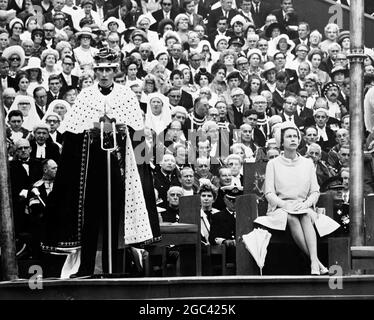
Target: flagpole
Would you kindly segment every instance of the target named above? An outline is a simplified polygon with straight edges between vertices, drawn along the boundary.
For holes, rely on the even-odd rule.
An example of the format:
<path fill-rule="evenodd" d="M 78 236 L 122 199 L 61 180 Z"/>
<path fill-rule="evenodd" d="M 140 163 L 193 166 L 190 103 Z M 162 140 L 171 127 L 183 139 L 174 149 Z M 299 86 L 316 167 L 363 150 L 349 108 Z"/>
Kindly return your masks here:
<path fill-rule="evenodd" d="M 3 89 L 0 83 L 0 240 L 1 272 L 1 280 L 13 280 L 18 278 L 18 268 L 16 259 L 15 236 L 11 195 L 9 171 L 8 154 L 6 139 L 5 114 L 3 104 Z"/>
<path fill-rule="evenodd" d="M 350 206 L 350 231 L 351 245 L 356 246 L 360 246 L 364 245 L 363 219 L 363 209 L 364 205 L 363 194 L 363 161 L 364 157 L 363 152 L 363 131 L 362 127 L 364 122 L 363 115 L 363 75 L 364 47 L 364 0 L 351 1 L 350 12 L 350 26 L 351 44 L 350 53 L 348 57 L 350 61 L 350 117 Z"/>

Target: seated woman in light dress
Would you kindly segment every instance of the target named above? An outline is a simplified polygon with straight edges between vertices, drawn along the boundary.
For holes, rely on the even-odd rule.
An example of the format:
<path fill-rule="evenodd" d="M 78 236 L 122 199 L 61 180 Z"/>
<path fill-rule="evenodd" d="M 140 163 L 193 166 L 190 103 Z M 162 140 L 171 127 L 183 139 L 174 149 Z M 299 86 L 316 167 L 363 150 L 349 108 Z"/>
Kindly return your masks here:
<path fill-rule="evenodd" d="M 295 125 L 291 122 L 283 122 L 279 130 L 275 134 L 277 143 L 283 150 L 279 156 L 269 161 L 266 169 L 265 186 L 265 196 L 268 202 L 268 210 L 267 215 L 258 217 L 255 222 L 277 230 L 285 230 L 288 224 L 292 236 L 298 247 L 310 258 L 311 264 L 311 275 L 328 274 L 328 269 L 318 260 L 317 249 L 317 239 L 314 225 L 321 236 L 334 231 L 338 228 L 334 220 L 322 214 L 318 215 L 314 209 L 320 195 L 315 168 L 312 161 L 303 157 L 296 152 L 301 138 L 300 133 Z M 322 234 L 321 223 L 315 224 L 320 218 L 324 229 L 329 229 Z"/>

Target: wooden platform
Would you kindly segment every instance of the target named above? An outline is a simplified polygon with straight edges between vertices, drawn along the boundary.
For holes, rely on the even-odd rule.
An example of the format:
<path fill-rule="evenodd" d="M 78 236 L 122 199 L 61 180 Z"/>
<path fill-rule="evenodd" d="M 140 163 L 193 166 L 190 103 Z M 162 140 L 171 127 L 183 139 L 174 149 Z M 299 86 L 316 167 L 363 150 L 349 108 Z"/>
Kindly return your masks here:
<path fill-rule="evenodd" d="M 14 300 L 23 299 L 52 300 L 107 299 L 195 299 L 201 298 L 208 299 L 218 298 L 223 299 L 315 299 L 319 300 L 334 299 L 374 299 L 374 276 L 342 276 L 343 288 L 332 290 L 329 286 L 329 282 L 337 283 L 331 278 L 324 276 L 306 276 L 302 277 L 296 276 L 235 276 L 213 277 L 185 277 L 153 278 L 103 279 L 43 280 L 43 289 L 30 290 L 27 280 L 20 280 L 12 282 L 0 282 L 0 299 Z"/>

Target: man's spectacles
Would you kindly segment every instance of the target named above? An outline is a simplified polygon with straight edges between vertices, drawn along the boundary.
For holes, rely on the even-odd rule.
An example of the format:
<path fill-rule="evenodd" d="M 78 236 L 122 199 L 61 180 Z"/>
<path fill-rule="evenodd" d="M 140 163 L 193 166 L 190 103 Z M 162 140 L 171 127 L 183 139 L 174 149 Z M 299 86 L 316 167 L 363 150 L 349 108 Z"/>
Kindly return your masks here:
<path fill-rule="evenodd" d="M 71 63 L 64 62 L 62 63 L 69 66 L 73 66 L 75 64 Z"/>
<path fill-rule="evenodd" d="M 61 121 L 57 120 L 50 119 L 46 121 L 49 123 L 57 123 Z"/>
<path fill-rule="evenodd" d="M 30 148 L 29 146 L 25 146 L 21 147 L 18 147 L 17 150 L 26 150 Z"/>
<path fill-rule="evenodd" d="M 20 61 L 21 60 L 20 57 L 12 57 L 8 59 L 11 61 Z"/>
<path fill-rule="evenodd" d="M 172 3 L 162 3 L 162 5 L 167 6 L 172 6 Z"/>

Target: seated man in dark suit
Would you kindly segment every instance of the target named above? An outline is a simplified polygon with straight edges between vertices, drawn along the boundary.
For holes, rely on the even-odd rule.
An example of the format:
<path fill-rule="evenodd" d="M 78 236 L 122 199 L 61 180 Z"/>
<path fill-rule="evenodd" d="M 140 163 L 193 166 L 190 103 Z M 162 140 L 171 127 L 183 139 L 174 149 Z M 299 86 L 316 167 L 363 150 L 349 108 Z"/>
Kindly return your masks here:
<path fill-rule="evenodd" d="M 49 89 L 47 92 L 47 106 L 54 100 L 58 99 L 62 99 L 62 94 L 61 90 L 62 86 L 62 82 L 60 76 L 56 74 L 53 74 L 49 76 L 48 83 Z"/>
<path fill-rule="evenodd" d="M 276 17 L 278 22 L 285 26 L 287 30 L 287 34 L 289 35 L 291 39 L 296 37 L 297 33 L 298 17 L 293 7 L 292 0 L 281 0 L 281 8 L 273 10 L 272 12 Z"/>
<path fill-rule="evenodd" d="M 65 4 L 65 1 L 63 0 L 53 0 L 53 9 L 49 12 L 48 12 L 44 15 L 44 19 L 45 23 L 54 23 L 53 16 L 54 16 L 56 12 L 63 12 L 61 11 Z M 74 29 L 72 18 L 70 14 L 64 13 L 65 17 L 65 26 L 69 26 L 71 30 L 75 30 Z"/>
<path fill-rule="evenodd" d="M 41 86 L 39 86 L 35 88 L 33 92 L 33 98 L 34 96 L 36 110 L 40 119 L 42 119 L 44 115 L 47 110 L 47 92 L 45 88 Z"/>
<path fill-rule="evenodd" d="M 276 68 L 277 72 L 281 71 L 286 72 L 286 73 L 288 77 L 288 82 L 289 84 L 294 82 L 297 81 L 298 76 L 295 70 L 286 68 L 285 66 L 286 62 L 286 58 L 285 54 L 279 51 L 275 53 L 273 59 L 274 59 L 274 63 L 276 66 Z"/>
<path fill-rule="evenodd" d="M 216 28 L 216 29 L 208 33 L 208 39 L 210 43 L 212 48 L 216 49 L 215 45 L 214 45 L 216 37 L 219 35 L 228 36 L 228 20 L 226 17 L 222 16 L 217 19 Z"/>
<path fill-rule="evenodd" d="M 26 139 L 21 138 L 15 142 L 15 158 L 9 163 L 13 208 L 15 231 L 17 250 L 22 248 L 26 240 L 25 238 L 26 234 L 30 234 L 29 221 L 28 217 L 25 211 L 27 203 L 28 192 L 34 182 L 38 181 L 42 176 L 41 162 L 30 158 L 31 147 L 30 146 L 30 142 Z M 22 243 L 22 247 L 19 247 L 18 243 Z"/>
<path fill-rule="evenodd" d="M 283 111 L 281 115 L 283 122 L 285 121 L 289 121 L 294 123 L 299 129 L 304 127 L 304 121 L 298 116 L 297 111 L 297 105 L 298 105 L 296 96 L 292 94 L 286 97 L 284 101 L 283 107 Z"/>
<path fill-rule="evenodd" d="M 297 100 L 298 104 L 297 109 L 297 113 L 299 117 L 299 118 L 303 120 L 305 125 L 305 120 L 310 117 L 313 117 L 313 110 L 306 107 L 306 102 L 308 98 L 308 94 L 306 90 L 302 89 L 298 92 Z"/>
<path fill-rule="evenodd" d="M 280 71 L 279 71 L 276 76 L 276 88 L 273 94 L 273 104 L 275 108 L 275 110 L 279 115 L 282 111 L 285 97 L 289 95 L 291 93 L 290 92 L 286 90 L 286 88 L 289 82 L 289 77 L 288 77 L 286 72 Z"/>
<path fill-rule="evenodd" d="M 176 43 L 172 45 L 170 52 L 170 57 L 168 62 L 166 66 L 166 68 L 172 71 L 176 70 L 179 65 L 182 64 L 189 65 L 188 61 L 183 58 L 183 49 L 181 44 L 180 43 Z"/>
<path fill-rule="evenodd" d="M 158 195 L 158 199 L 162 201 L 161 207 L 165 208 L 167 205 L 167 192 L 171 186 L 179 186 L 180 184 L 177 174 L 176 167 L 176 162 L 174 156 L 170 154 L 165 154 L 162 159 L 159 165 L 157 165 L 153 173 L 154 183 L 154 187 L 156 190 Z"/>
<path fill-rule="evenodd" d="M 78 86 L 79 78 L 76 76 L 71 74 L 74 67 L 74 61 L 72 57 L 73 56 L 65 56 L 62 61 L 62 71 L 59 75 L 62 83 L 61 91 L 66 91 L 67 87 L 73 86 L 71 87 L 77 88 Z"/>
<path fill-rule="evenodd" d="M 243 119 L 244 113 L 249 107 L 244 105 L 244 101 L 245 95 L 244 90 L 240 88 L 235 88 L 231 90 L 231 96 L 233 103 L 233 104 L 227 107 L 227 113 L 229 121 L 232 124 L 238 129 L 243 123 Z"/>
<path fill-rule="evenodd" d="M 298 67 L 298 77 L 297 81 L 295 81 L 287 86 L 287 90 L 290 91 L 295 94 L 298 94 L 299 91 L 304 88 L 306 77 L 310 72 L 310 66 L 308 62 L 304 61 L 300 63 Z"/>
<path fill-rule="evenodd" d="M 10 110 L 8 117 L 8 121 L 9 127 L 7 127 L 6 131 L 6 135 L 7 139 L 8 139 L 14 143 L 21 138 L 27 138 L 29 135 L 29 131 L 26 129 L 22 127 L 23 121 L 23 115 L 21 111 L 19 110 L 12 110 L 11 112 Z"/>
<path fill-rule="evenodd" d="M 265 23 L 266 18 L 271 11 L 270 5 L 261 0 L 253 0 L 252 3 L 251 12 L 254 24 L 255 24 L 256 28 L 256 29 L 260 29 Z"/>
<path fill-rule="evenodd" d="M 157 10 L 152 13 L 152 16 L 155 18 L 156 22 L 150 26 L 150 30 L 154 31 L 158 31 L 159 22 L 164 19 L 170 19 L 174 21 L 175 17 L 178 15 L 179 11 L 178 9 L 173 7 L 172 2 L 172 0 L 162 0 L 160 1 L 161 9 Z"/>
<path fill-rule="evenodd" d="M 214 32 L 215 29 L 219 18 L 222 16 L 226 17 L 228 19 L 228 23 L 229 25 L 231 20 L 237 13 L 238 15 L 238 11 L 232 8 L 232 6 L 233 0 L 220 0 L 221 2 L 221 7 L 218 8 L 211 11 L 208 18 L 208 23 L 207 27 L 208 29 L 208 33 L 213 32 Z"/>
<path fill-rule="evenodd" d="M 48 125 L 44 123 L 40 123 L 35 125 L 33 131 L 34 140 L 30 141 L 31 149 L 30 157 L 34 159 L 42 160 L 47 159 L 53 159 L 57 163 L 59 162 L 60 154 L 58 145 L 54 143 L 50 140 L 48 140 L 49 136 L 49 130 L 50 130 Z"/>
<path fill-rule="evenodd" d="M 161 212 L 162 222 L 168 222 L 172 223 L 180 221 L 179 220 L 179 198 L 185 194 L 183 194 L 183 190 L 181 187 L 177 186 L 171 186 L 167 192 L 167 200 L 168 206 L 167 204 L 166 210 Z"/>
<path fill-rule="evenodd" d="M 295 55 L 295 50 L 297 46 L 297 45 L 302 44 L 309 46 L 309 41 L 310 27 L 308 23 L 303 21 L 304 22 L 299 22 L 298 27 L 298 31 L 297 29 L 298 34 L 298 38 L 291 40 L 295 43 L 295 47 L 291 53 Z"/>
<path fill-rule="evenodd" d="M 121 2 L 119 6 L 117 6 L 111 10 L 108 10 L 107 13 L 104 18 L 104 21 L 113 16 L 114 17 L 118 19 L 121 19 L 125 24 L 127 28 L 136 26 L 135 25 L 135 21 L 133 21 L 133 18 L 131 14 L 132 4 L 131 0 L 121 0 Z"/>

